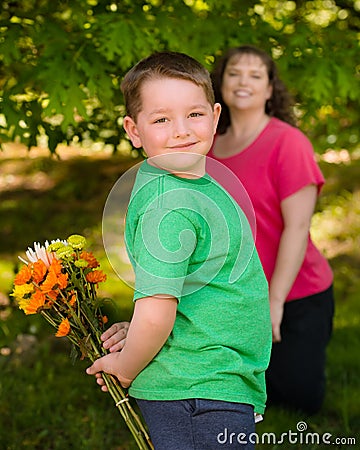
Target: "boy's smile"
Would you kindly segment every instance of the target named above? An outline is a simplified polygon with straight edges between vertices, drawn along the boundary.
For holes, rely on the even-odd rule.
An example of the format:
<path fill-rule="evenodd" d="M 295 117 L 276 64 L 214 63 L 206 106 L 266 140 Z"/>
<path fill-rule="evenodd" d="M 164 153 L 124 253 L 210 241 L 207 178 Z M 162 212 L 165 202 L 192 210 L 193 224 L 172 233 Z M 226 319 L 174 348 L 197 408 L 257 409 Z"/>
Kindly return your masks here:
<path fill-rule="evenodd" d="M 141 99 L 142 107 L 135 121 L 127 115 L 124 120 L 124 127 L 134 146 L 143 148 L 151 162 L 151 158 L 177 153 L 178 154 L 190 153 L 205 156 L 211 147 L 221 109 L 220 104 L 215 104 L 213 109 L 206 96 L 203 88 L 188 80 L 176 78 L 166 78 L 162 77 L 148 80 L 143 83 L 141 90 Z M 177 169 L 184 170 L 182 158 Z M 154 159 L 160 161 L 159 157 Z M 169 157 L 165 159 L 169 161 Z"/>

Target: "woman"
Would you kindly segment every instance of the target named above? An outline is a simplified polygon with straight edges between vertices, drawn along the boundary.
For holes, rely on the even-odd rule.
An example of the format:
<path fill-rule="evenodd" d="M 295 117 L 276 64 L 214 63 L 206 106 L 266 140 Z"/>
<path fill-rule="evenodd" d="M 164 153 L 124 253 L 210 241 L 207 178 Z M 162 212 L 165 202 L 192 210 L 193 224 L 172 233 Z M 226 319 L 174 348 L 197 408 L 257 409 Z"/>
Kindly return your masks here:
<path fill-rule="evenodd" d="M 316 248 L 310 238 L 309 229 L 317 198 L 324 181 L 322 174 L 315 161 L 312 145 L 303 133 L 295 127 L 291 107 L 290 95 L 278 76 L 276 65 L 269 55 L 254 46 L 242 46 L 228 51 L 217 64 L 212 75 L 216 99 L 222 106 L 222 112 L 215 141 L 209 156 L 230 168 L 238 177 L 250 196 L 255 211 L 257 228 L 256 246 L 268 280 L 273 336 L 273 350 L 267 374 L 268 403 L 279 403 L 312 414 L 319 410 L 323 401 L 325 389 L 325 367 L 326 347 L 331 336 L 334 307 L 332 286 L 333 276 L 329 264 Z"/>

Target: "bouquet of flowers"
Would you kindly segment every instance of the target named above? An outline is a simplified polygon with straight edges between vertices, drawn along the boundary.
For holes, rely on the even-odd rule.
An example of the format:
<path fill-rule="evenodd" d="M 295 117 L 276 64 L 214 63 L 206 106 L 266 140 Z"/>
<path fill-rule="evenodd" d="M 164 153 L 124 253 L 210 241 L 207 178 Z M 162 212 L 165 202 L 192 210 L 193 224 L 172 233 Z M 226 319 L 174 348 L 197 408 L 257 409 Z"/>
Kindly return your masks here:
<path fill-rule="evenodd" d="M 100 264 L 91 252 L 86 251 L 86 239 L 79 235 L 72 235 L 66 240 L 58 240 L 42 245 L 34 242 L 34 249 L 29 248 L 26 252 L 27 260 L 20 258 L 24 264 L 15 277 L 12 295 L 17 301 L 19 307 L 27 314 L 40 314 L 57 330 L 55 336 L 59 337 L 66 336 L 73 344 L 73 356 L 78 356 L 82 359 L 87 358 L 92 362 L 108 352 L 103 348 L 100 337 L 108 318 L 101 313 L 102 300 L 98 298 L 97 293 L 98 284 L 106 280 L 106 276 L 99 268 Z M 131 406 L 128 396 L 116 378 L 104 373 L 103 376 L 109 392 L 132 434 L 139 448 L 143 450 L 154 449 L 143 424 Z"/>

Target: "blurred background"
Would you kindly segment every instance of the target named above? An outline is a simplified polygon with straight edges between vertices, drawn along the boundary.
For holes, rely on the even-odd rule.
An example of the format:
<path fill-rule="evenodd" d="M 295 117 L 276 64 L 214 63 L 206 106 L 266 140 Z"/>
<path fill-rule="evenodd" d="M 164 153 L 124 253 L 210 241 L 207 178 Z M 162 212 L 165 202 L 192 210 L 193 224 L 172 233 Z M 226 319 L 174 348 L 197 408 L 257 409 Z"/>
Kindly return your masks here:
<path fill-rule="evenodd" d="M 295 432 L 298 421 L 306 422 L 309 431 L 341 438 L 332 448 L 351 448 L 352 437 L 360 444 L 360 363 L 358 353 L 360 342 L 360 105 L 360 1 L 312 0 L 287 1 L 267 0 L 252 1 L 218 0 L 70 0 L 2 1 L 0 8 L 0 426 L 0 450 L 49 449 L 129 450 L 136 448 L 110 396 L 100 392 L 93 379 L 85 375 L 86 361 L 70 363 L 70 346 L 66 340 L 55 338 L 53 331 L 40 317 L 24 316 L 9 296 L 19 263 L 18 256 L 34 243 L 83 233 L 109 279 L 101 286 L 100 296 L 114 298 L 114 306 L 108 312 L 111 322 L 131 319 L 131 290 L 115 273 L 107 259 L 102 240 L 102 215 L 107 196 L 120 176 L 142 159 L 142 155 L 131 147 L 122 129 L 124 107 L 119 87 L 123 74 L 138 60 L 156 50 L 171 50 L 185 52 L 198 59 L 211 71 L 216 58 L 229 47 L 245 44 L 253 44 L 269 52 L 277 62 L 281 76 L 296 99 L 296 113 L 300 127 L 312 141 L 321 168 L 327 180 L 313 220 L 312 234 L 319 247 L 328 258 L 335 274 L 336 313 L 334 334 L 328 352 L 328 383 L 325 403 L 321 413 L 311 417 L 271 407 L 256 432 L 281 434 L 290 430 Z M 329 448 L 318 444 L 294 442 L 290 448 Z M 259 443 L 258 448 L 280 448 L 276 443 Z"/>

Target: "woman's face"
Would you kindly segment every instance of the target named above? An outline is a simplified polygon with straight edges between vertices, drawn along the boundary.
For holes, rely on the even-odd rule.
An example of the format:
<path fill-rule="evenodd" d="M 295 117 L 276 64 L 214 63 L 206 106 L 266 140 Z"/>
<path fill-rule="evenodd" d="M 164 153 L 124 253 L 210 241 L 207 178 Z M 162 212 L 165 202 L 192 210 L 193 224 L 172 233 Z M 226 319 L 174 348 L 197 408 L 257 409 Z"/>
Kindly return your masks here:
<path fill-rule="evenodd" d="M 221 91 L 224 102 L 230 110 L 241 110 L 245 111 L 256 110 L 260 110 L 265 111 L 265 107 L 266 101 L 272 96 L 272 88 L 269 79 L 266 65 L 262 62 L 261 58 L 256 55 L 250 54 L 244 54 L 242 55 L 235 55 L 229 59 L 223 75 L 222 82 Z"/>

